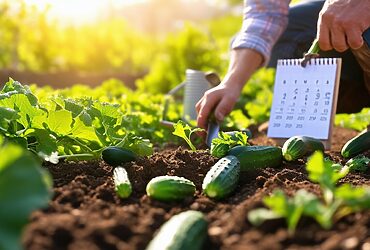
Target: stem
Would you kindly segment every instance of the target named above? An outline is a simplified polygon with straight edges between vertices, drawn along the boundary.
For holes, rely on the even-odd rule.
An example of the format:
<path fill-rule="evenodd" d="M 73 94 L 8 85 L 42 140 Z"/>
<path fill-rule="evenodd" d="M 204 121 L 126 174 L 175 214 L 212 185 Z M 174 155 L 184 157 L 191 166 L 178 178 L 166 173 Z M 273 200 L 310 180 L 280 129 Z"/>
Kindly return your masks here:
<path fill-rule="evenodd" d="M 318 54 L 320 50 L 319 43 L 318 44 L 318 40 L 316 37 L 312 44 L 310 48 L 307 53 L 308 54 Z"/>
<path fill-rule="evenodd" d="M 83 148 L 88 151 L 92 152 L 94 150 L 92 150 L 87 146 L 82 143 L 75 138 L 69 136 L 65 136 L 68 138 L 72 140 L 79 146 L 82 148 Z"/>
<path fill-rule="evenodd" d="M 66 155 L 58 156 L 58 159 L 62 159 L 76 157 L 92 157 L 95 155 L 93 154 L 84 153 L 82 154 L 78 154 Z"/>

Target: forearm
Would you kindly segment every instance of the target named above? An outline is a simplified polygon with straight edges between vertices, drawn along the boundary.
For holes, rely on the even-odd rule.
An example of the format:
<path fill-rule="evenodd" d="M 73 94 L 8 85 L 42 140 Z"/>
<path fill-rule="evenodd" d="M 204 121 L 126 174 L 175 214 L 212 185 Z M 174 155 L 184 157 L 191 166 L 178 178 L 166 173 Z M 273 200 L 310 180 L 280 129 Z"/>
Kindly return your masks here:
<path fill-rule="evenodd" d="M 260 67 L 263 61 L 263 56 L 258 52 L 254 50 L 246 48 L 241 49 L 235 49 L 231 51 L 230 63 L 228 71 L 226 75 L 223 80 L 224 85 L 229 87 L 235 88 L 241 91 L 241 90 L 245 84 L 249 79 L 254 72 Z"/>

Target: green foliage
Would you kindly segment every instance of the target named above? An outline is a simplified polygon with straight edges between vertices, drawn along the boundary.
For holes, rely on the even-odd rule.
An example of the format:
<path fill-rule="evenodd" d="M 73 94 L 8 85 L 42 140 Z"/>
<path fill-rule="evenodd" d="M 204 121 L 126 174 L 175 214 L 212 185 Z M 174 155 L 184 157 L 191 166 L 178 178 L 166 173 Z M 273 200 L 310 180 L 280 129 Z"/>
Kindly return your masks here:
<path fill-rule="evenodd" d="M 338 170 L 332 167 L 333 163 L 329 160 L 324 160 L 322 152 L 318 151 L 312 155 L 308 161 L 306 167 L 307 172 L 308 170 L 309 179 L 314 182 L 319 183 L 320 187 L 323 192 L 323 198 L 326 203 L 331 203 L 334 198 L 334 192 L 336 188 L 337 181 L 347 175 L 349 171 L 349 167 L 344 167 Z"/>
<path fill-rule="evenodd" d="M 0 93 L 0 105 L 2 109 L 0 115 L 0 134 L 34 152 L 46 160 L 56 163 L 62 158 L 66 158 L 75 160 L 99 158 L 101 150 L 106 146 L 115 145 L 120 145 L 129 149 L 140 155 L 148 155 L 152 153 L 152 145 L 150 139 L 158 141 L 165 140 L 164 135 L 171 133 L 159 127 L 160 121 L 160 103 L 162 99 L 156 96 L 150 97 L 144 94 L 134 94 L 123 87 L 119 87 L 117 81 L 110 81 L 103 84 L 101 88 L 93 89 L 86 88 L 84 93 L 88 96 L 89 92 L 98 99 L 112 101 L 109 103 L 83 97 L 79 86 L 75 86 L 71 90 L 51 91 L 48 87 L 46 91 L 37 89 L 38 99 L 28 87 L 10 79 Z M 62 95 L 79 96 L 73 100 Z M 111 88 L 116 90 L 111 93 L 107 90 Z"/>
<path fill-rule="evenodd" d="M 231 148 L 238 145 L 247 146 L 249 145 L 248 141 L 248 137 L 245 133 L 237 131 L 232 135 L 223 132 L 219 132 L 218 137 L 213 139 L 212 142 L 210 152 L 213 156 L 221 158 L 227 154 Z"/>
<path fill-rule="evenodd" d="M 348 184 L 344 184 L 338 187 L 337 184 L 338 180 L 344 177 L 349 171 L 349 167 L 345 166 L 341 168 L 333 167 L 335 164 L 328 159 L 324 160 L 322 153 L 318 151 L 314 153 L 307 163 L 307 169 L 310 180 L 319 184 L 322 192 L 323 200 L 314 194 L 302 189 L 298 190 L 293 197 L 288 197 L 280 190 L 275 190 L 271 195 L 264 198 L 263 201 L 268 208 L 260 208 L 250 211 L 248 215 L 249 221 L 255 225 L 260 225 L 266 220 L 280 218 L 284 218 L 287 224 L 290 233 L 294 233 L 296 227 L 301 217 L 306 216 L 314 219 L 324 228 L 329 230 L 335 221 L 351 213 L 363 210 L 370 208 L 370 187 L 354 187 Z"/>
<path fill-rule="evenodd" d="M 359 113 L 349 114 L 337 114 L 335 117 L 335 124 L 336 126 L 340 126 L 346 128 L 355 129 L 353 130 L 361 131 L 365 129 L 370 123 L 370 108 L 363 108 Z"/>
<path fill-rule="evenodd" d="M 0 212 L 0 249 L 22 249 L 20 245 L 21 234 L 25 225 L 27 224 L 30 213 L 34 210 L 46 206 L 51 196 L 51 191 L 52 181 L 50 176 L 46 171 L 41 168 L 41 164 L 29 153 L 25 151 L 20 147 L 10 143 L 3 143 L 1 136 L 0 139 L 0 198 L 1 207 Z"/>
<path fill-rule="evenodd" d="M 134 152 L 139 155 L 144 156 L 148 156 L 152 154 L 153 150 L 152 145 L 149 140 L 138 136 L 136 136 L 132 133 L 127 133 L 125 136 L 116 146 L 123 148 L 128 149 Z"/>
<path fill-rule="evenodd" d="M 310 214 L 325 228 L 332 224 L 327 219 L 327 213 L 332 210 L 328 209 L 326 212 L 321 202 L 317 196 L 303 189 L 299 189 L 293 197 L 288 197 L 280 190 L 275 190 L 271 196 L 264 198 L 264 204 L 270 209 L 262 208 L 253 210 L 248 214 L 248 218 L 251 223 L 255 225 L 259 225 L 263 223 L 266 219 L 270 219 L 285 218 L 288 228 L 289 232 L 293 233 L 302 215 L 306 215 Z"/>
<path fill-rule="evenodd" d="M 195 132 L 201 131 L 204 129 L 198 128 L 193 128 L 188 125 L 181 120 L 180 120 L 175 124 L 174 125 L 174 129 L 173 134 L 179 137 L 184 139 L 191 149 L 193 151 L 197 150 L 196 149 L 196 148 L 192 142 L 191 139 L 191 135 Z"/>
<path fill-rule="evenodd" d="M 256 72 L 249 81 L 244 88 L 242 92 L 242 95 L 236 108 L 244 109 L 248 117 L 252 119 L 254 123 L 261 123 L 269 119 L 271 104 L 272 106 L 273 88 L 274 81 L 275 75 L 275 70 L 271 68 L 269 69 L 262 69 Z"/>
<path fill-rule="evenodd" d="M 134 75 L 146 71 L 158 47 L 157 41 L 135 30 L 123 18 L 112 18 L 108 20 L 79 26 L 68 25 L 49 18 L 47 9 L 41 11 L 32 7 L 23 0 L 5 0 L 0 3 L 0 32 L 2 36 L 0 44 L 1 57 L 0 64 L 1 68 L 10 68 L 20 70 L 43 72 L 48 71 L 78 71 L 99 72 L 104 71 L 125 73 Z"/>
<path fill-rule="evenodd" d="M 207 71 L 211 70 L 216 72 L 220 72 L 220 59 L 218 49 L 211 37 L 207 35 L 204 31 L 190 24 L 186 24 L 184 29 L 177 33 L 168 36 L 164 42 L 162 51 L 161 52 L 152 63 L 150 71 L 143 79 L 139 79 L 136 84 L 140 90 L 144 90 L 153 93 L 165 93 L 180 83 L 181 83 L 186 69 L 191 69 Z"/>
<path fill-rule="evenodd" d="M 358 155 L 354 157 L 347 161 L 345 165 L 348 166 L 350 171 L 353 172 L 366 172 L 370 167 L 370 158 L 367 157 L 363 155 Z"/>

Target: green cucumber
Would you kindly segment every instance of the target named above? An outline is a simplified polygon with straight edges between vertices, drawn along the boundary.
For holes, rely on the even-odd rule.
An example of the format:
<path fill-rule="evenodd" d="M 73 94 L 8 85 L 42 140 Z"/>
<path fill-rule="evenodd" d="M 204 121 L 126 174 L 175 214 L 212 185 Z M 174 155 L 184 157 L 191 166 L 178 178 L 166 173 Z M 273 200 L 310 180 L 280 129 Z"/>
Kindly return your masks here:
<path fill-rule="evenodd" d="M 306 136 L 293 136 L 288 139 L 284 144 L 282 148 L 282 151 L 284 159 L 288 161 L 294 161 L 315 151 L 324 151 L 325 149 L 324 145 L 321 140 L 312 137 Z"/>
<path fill-rule="evenodd" d="M 113 171 L 113 177 L 115 188 L 115 190 L 118 196 L 122 198 L 126 198 L 130 196 L 132 192 L 132 188 L 131 183 L 128 177 L 128 175 L 124 167 L 116 167 Z"/>
<path fill-rule="evenodd" d="M 182 200 L 187 197 L 192 197 L 195 193 L 196 188 L 194 183 L 186 178 L 175 176 L 159 176 L 154 178 L 147 184 L 146 191 L 148 196 L 154 199 L 162 201 L 177 201 Z"/>
<path fill-rule="evenodd" d="M 155 236 L 150 242 L 146 248 L 146 250 L 159 250 L 157 249 L 166 250 L 201 250 L 207 237 L 208 224 L 204 216 L 201 212 L 197 211 L 189 210 L 176 215 L 171 218 L 161 226 L 158 232 Z"/>
<path fill-rule="evenodd" d="M 102 152 L 102 159 L 107 163 L 112 166 L 118 166 L 123 164 L 127 162 L 133 161 L 137 158 L 136 157 L 135 153 L 130 150 L 122 148 L 115 146 L 110 146 L 105 148 Z"/>
<path fill-rule="evenodd" d="M 370 150 L 370 131 L 366 131 L 362 133 L 361 133 L 350 140 L 344 145 L 341 151 L 342 156 L 346 158 L 350 158 L 359 154 L 367 150 Z"/>
<path fill-rule="evenodd" d="M 256 169 L 260 168 L 271 167 L 279 167 L 282 163 L 282 152 L 281 148 L 273 146 L 234 146 L 228 153 L 228 155 L 233 155 L 237 157 L 240 163 L 241 171 L 247 171 Z"/>
<path fill-rule="evenodd" d="M 207 173 L 203 181 L 202 187 L 204 192 L 208 197 L 217 199 L 221 199 L 227 196 L 233 192 L 236 187 L 238 183 L 240 172 L 240 163 L 236 156 L 229 155 L 222 158 L 214 165 L 212 167 Z"/>

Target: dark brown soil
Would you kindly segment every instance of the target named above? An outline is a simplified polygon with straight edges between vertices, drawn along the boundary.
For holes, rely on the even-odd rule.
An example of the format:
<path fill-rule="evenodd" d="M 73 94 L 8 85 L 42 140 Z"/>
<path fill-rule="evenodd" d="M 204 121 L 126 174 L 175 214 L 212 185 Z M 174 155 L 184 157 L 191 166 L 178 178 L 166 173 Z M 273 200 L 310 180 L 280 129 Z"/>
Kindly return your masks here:
<path fill-rule="evenodd" d="M 283 220 L 270 221 L 257 228 L 253 227 L 246 219 L 247 213 L 253 208 L 261 206 L 262 197 L 271 193 L 274 188 L 281 188 L 289 195 L 301 188 L 319 194 L 318 186 L 308 181 L 304 166 L 305 161 L 301 160 L 296 163 L 286 163 L 280 168 L 268 168 L 248 173 L 243 173 L 235 194 L 222 201 L 214 201 L 201 194 L 201 183 L 207 171 L 217 161 L 206 150 L 190 151 L 182 147 L 157 152 L 148 158 L 143 158 L 125 165 L 133 186 L 133 194 L 128 200 L 121 200 L 115 195 L 112 178 L 112 168 L 103 162 L 64 163 L 46 166 L 50 171 L 54 179 L 54 197 L 46 209 L 34 212 L 23 236 L 23 246 L 29 250 L 54 249 L 88 250 L 103 249 L 144 249 L 158 228 L 173 215 L 189 209 L 198 210 L 205 213 L 209 223 L 209 239 L 204 249 L 351 249 L 370 249 L 370 211 L 352 214 L 335 223 L 332 229 L 324 230 L 316 223 L 308 219 L 302 219 L 294 236 L 288 234 Z M 151 178 L 164 174 L 183 176 L 193 181 L 197 187 L 197 192 L 194 198 L 175 203 L 165 203 L 152 200 L 144 194 L 146 185 Z M 325 153 L 337 162 L 344 162 L 339 152 L 346 141 L 356 135 L 355 131 L 337 128 L 334 131 L 332 151 Z M 349 174 L 343 181 L 357 185 L 370 185 L 370 171 L 364 174 Z M 262 134 L 258 134 L 250 142 L 257 145 L 270 145 L 275 143 Z"/>

